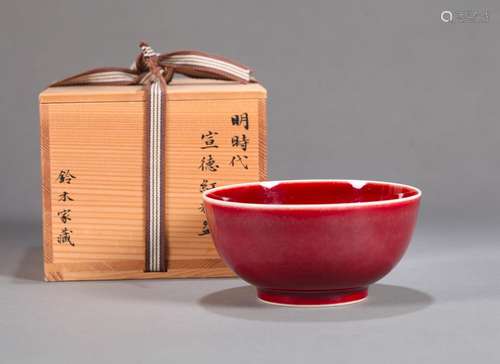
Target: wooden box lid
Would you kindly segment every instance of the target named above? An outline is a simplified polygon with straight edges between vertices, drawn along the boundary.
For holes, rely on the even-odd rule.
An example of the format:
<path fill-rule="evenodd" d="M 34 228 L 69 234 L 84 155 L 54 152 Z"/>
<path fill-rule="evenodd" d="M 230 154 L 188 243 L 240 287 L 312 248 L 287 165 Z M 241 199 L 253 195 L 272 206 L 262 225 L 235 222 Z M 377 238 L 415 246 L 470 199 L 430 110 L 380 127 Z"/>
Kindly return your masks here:
<path fill-rule="evenodd" d="M 266 98 L 267 93 L 264 87 L 257 83 L 242 84 L 234 82 L 214 80 L 180 79 L 174 79 L 169 85 L 167 89 L 167 100 L 199 100 L 222 99 L 261 99 Z M 40 104 L 53 103 L 107 102 L 122 101 L 144 101 L 145 97 L 144 89 L 142 85 L 132 85 L 128 86 L 79 86 L 51 87 L 46 89 L 39 95 Z"/>

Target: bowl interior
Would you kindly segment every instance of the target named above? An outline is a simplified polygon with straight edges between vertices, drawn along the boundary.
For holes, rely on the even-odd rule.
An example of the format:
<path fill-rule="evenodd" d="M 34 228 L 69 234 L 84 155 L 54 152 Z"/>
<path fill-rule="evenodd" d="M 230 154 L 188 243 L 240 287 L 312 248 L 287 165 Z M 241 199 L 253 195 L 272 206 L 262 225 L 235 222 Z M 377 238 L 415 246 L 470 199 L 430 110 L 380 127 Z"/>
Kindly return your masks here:
<path fill-rule="evenodd" d="M 419 191 L 413 187 L 394 183 L 380 182 L 354 181 L 315 180 L 307 181 L 262 182 L 251 184 L 244 184 L 218 188 L 207 193 L 207 197 L 221 201 L 256 204 L 278 204 L 283 205 L 298 204 L 302 205 L 319 204 L 358 203 L 401 199 L 417 195 Z"/>

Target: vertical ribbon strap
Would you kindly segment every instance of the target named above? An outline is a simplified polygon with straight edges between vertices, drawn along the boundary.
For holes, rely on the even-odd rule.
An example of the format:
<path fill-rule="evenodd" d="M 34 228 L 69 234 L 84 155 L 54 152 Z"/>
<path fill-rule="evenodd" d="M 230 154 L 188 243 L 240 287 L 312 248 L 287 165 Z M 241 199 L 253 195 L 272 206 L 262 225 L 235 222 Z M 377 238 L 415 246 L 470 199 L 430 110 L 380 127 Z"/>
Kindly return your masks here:
<path fill-rule="evenodd" d="M 145 270 L 149 272 L 160 272 L 166 270 L 166 238 L 164 208 L 164 157 L 166 101 L 166 83 L 163 77 L 165 72 L 158 64 L 158 54 L 144 42 L 141 46 L 142 53 L 150 71 L 151 77 L 149 82 L 145 84 L 147 96 L 146 115 L 146 127 L 148 159 L 146 175 L 147 179 L 147 202 L 146 257 L 146 265 Z"/>
<path fill-rule="evenodd" d="M 158 78 L 157 80 L 148 85 L 147 116 L 147 145 L 148 153 L 147 174 L 148 204 L 146 238 L 146 271 L 151 272 L 158 272 L 165 271 L 166 253 L 166 246 L 165 242 L 166 238 L 164 212 L 164 193 L 163 189 L 164 183 L 164 157 L 165 101 L 165 90 L 161 82 Z"/>

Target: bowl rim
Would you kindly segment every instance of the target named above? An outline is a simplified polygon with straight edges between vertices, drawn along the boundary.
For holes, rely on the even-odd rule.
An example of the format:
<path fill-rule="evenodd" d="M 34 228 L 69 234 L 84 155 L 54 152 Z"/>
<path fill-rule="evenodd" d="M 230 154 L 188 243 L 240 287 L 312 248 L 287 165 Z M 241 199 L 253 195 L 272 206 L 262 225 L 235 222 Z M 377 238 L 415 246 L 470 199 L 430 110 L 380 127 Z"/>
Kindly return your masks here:
<path fill-rule="evenodd" d="M 272 210 L 281 209 L 313 209 L 360 208 L 368 206 L 379 206 L 397 204 L 420 199 L 422 192 L 419 188 L 409 185 L 400 183 L 392 182 L 369 180 L 347 179 L 293 179 L 289 180 L 281 180 L 259 181 L 231 184 L 214 188 L 204 191 L 202 195 L 203 201 L 216 205 L 231 207 L 247 208 Z M 335 203 L 313 204 L 277 204 L 251 203 L 219 200 L 208 196 L 209 194 L 227 189 L 260 185 L 264 187 L 271 188 L 282 183 L 298 183 L 301 182 L 348 182 L 355 188 L 360 188 L 369 183 L 390 185 L 390 186 L 407 188 L 415 190 L 417 193 L 414 195 L 397 199 L 382 200 L 378 201 L 357 202 Z"/>

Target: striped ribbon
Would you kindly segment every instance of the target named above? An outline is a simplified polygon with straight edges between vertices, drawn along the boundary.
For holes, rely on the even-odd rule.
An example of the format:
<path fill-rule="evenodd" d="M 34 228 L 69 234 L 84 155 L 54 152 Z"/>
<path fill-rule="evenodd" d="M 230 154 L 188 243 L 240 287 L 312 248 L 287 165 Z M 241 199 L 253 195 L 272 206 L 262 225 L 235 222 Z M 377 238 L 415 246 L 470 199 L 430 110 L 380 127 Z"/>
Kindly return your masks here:
<path fill-rule="evenodd" d="M 166 235 L 164 230 L 163 215 L 163 183 L 164 177 L 162 168 L 164 152 L 164 125 L 165 93 L 160 81 L 157 80 L 150 85 L 147 110 L 149 110 L 149 136 L 147 141 L 149 152 L 149 170 L 146 171 L 147 179 L 148 213 L 148 225 L 146 230 L 148 246 L 146 250 L 146 270 L 154 272 L 165 270 L 165 245 Z"/>
<path fill-rule="evenodd" d="M 181 51 L 163 54 L 157 54 L 147 43 L 140 43 L 141 52 L 130 68 L 107 67 L 90 70 L 51 84 L 50 86 L 94 85 L 144 85 L 146 96 L 146 114 L 145 121 L 147 157 L 145 186 L 147 192 L 146 225 L 146 247 L 145 272 L 161 272 L 167 270 L 167 246 L 165 226 L 165 205 L 164 196 L 165 176 L 164 166 L 165 150 L 165 129 L 167 85 L 175 74 L 180 74 L 190 77 L 234 81 L 242 83 L 256 82 L 251 70 L 247 67 L 225 58 L 197 51 Z"/>

